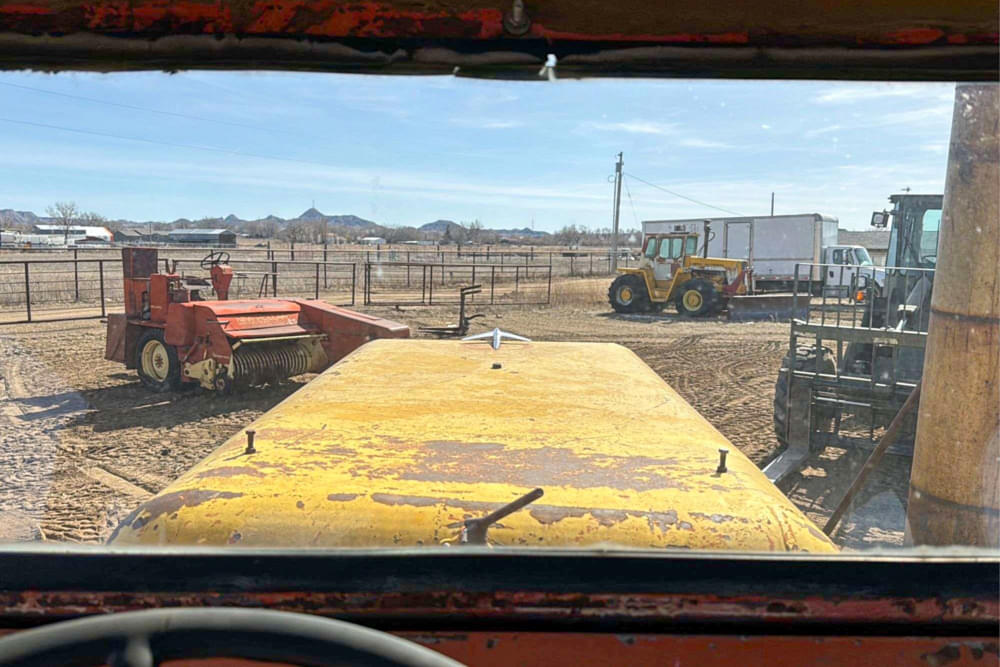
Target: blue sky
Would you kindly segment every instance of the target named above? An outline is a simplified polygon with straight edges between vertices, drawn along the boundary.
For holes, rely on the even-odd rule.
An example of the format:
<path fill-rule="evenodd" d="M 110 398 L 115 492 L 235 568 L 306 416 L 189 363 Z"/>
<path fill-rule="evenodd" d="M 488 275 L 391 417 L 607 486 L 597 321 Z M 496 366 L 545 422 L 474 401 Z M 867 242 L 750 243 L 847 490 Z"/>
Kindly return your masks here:
<path fill-rule="evenodd" d="M 610 227 L 615 153 L 623 150 L 628 174 L 705 203 L 747 215 L 768 214 L 770 193 L 776 192 L 776 213 L 820 212 L 839 217 L 842 227 L 864 229 L 873 210 L 885 207 L 887 195 L 906 187 L 925 192 L 943 191 L 954 85 L 950 84 L 648 80 L 483 81 L 445 77 L 403 77 L 285 73 L 218 73 L 0 74 L 0 207 L 41 212 L 54 201 L 74 200 L 82 209 L 110 217 L 149 221 L 235 214 L 248 220 L 271 214 L 293 218 L 313 204 L 327 214 L 354 214 L 389 225 L 417 225 L 440 218 L 467 221 L 479 218 L 487 227 L 529 227 L 552 231 L 568 224 Z M 636 227 L 636 220 L 725 215 L 627 177 L 621 212 L 623 228 Z"/>

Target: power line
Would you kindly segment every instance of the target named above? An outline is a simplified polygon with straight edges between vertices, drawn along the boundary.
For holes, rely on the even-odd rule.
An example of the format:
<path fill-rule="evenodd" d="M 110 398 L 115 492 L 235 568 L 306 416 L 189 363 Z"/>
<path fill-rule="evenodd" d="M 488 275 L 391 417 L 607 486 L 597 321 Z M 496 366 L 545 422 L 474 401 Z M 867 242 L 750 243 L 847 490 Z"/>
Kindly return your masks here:
<path fill-rule="evenodd" d="M 712 205 L 693 198 L 691 198 L 650 182 L 627 172 L 625 175 L 647 185 L 665 192 L 671 195 L 697 204 L 705 207 L 739 216 L 743 216 L 743 214 L 732 210 Z"/>
<path fill-rule="evenodd" d="M 338 168 L 338 165 L 320 162 L 245 152 L 236 150 L 216 147 L 162 141 L 139 137 L 128 136 L 56 125 L 27 121 L 23 120 L 0 117 L 0 121 L 9 123 L 43 128 L 101 137 L 159 145 L 178 148 L 183 148 L 269 160 L 318 166 Z"/>
<path fill-rule="evenodd" d="M 0 82 L 0 86 L 4 86 L 82 101 L 125 109 L 212 123 L 255 130 L 293 134 L 297 133 L 279 129 L 216 119 L 189 114 L 174 112 L 110 101 L 40 88 L 5 82 Z"/>
<path fill-rule="evenodd" d="M 629 199 L 631 207 L 637 228 L 641 227 L 634 205 L 634 203 L 628 186 L 627 181 L 623 181 L 625 186 L 626 193 Z"/>

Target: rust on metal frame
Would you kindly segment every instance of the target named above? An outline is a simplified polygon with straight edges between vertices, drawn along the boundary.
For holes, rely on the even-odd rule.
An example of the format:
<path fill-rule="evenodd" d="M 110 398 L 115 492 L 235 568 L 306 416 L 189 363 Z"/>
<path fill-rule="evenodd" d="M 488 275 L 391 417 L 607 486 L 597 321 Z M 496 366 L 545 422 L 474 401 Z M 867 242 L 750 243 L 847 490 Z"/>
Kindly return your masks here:
<path fill-rule="evenodd" d="M 734 46 L 848 46 L 922 47 L 932 45 L 994 45 L 998 41 L 996 4 L 982 1 L 958 3 L 894 0 L 866 5 L 863 12 L 851 5 L 807 0 L 775 12 L 772 2 L 757 0 L 736 5 L 721 0 L 683 3 L 666 12 L 639 0 L 589 5 L 583 10 L 575 2 L 561 1 L 527 4 L 531 25 L 523 40 Z M 466 0 L 446 5 L 437 2 L 405 3 L 396 1 L 340 3 L 329 0 L 278 0 L 203 2 L 188 0 L 153 0 L 88 2 L 43 0 L 0 1 L 0 31 L 27 35 L 89 33 L 112 36 L 236 35 L 242 37 L 397 39 L 490 41 L 504 38 L 503 16 L 511 3 L 503 1 Z"/>
<path fill-rule="evenodd" d="M 755 595 L 663 594 L 659 593 L 613 594 L 530 592 L 465 592 L 443 591 L 409 592 L 243 592 L 239 593 L 38 591 L 0 591 L 0 618 L 46 621 L 56 617 L 110 613 L 174 606 L 228 606 L 269 609 L 338 617 L 350 620 L 435 621 L 532 619 L 536 621 L 621 621 L 671 625 L 679 622 L 754 623 L 780 628 L 790 623 L 815 626 L 836 622 L 839 627 L 932 624 L 945 634 L 947 627 L 973 624 L 995 627 L 1000 620 L 1000 602 L 988 593 L 978 598 L 907 598 L 893 597 L 849 598 L 817 596 L 791 597 Z"/>

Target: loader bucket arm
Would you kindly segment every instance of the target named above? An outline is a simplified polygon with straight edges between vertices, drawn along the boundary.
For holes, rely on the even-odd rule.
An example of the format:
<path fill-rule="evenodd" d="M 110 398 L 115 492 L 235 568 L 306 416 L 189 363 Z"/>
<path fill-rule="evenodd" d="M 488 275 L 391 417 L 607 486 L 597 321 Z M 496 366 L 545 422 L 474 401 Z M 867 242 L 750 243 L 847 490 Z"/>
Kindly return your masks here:
<path fill-rule="evenodd" d="M 378 338 L 410 338 L 410 328 L 403 324 L 331 305 L 321 301 L 298 299 L 289 299 L 300 306 L 303 318 L 328 335 L 322 344 L 330 363 L 334 363 L 369 341 Z"/>

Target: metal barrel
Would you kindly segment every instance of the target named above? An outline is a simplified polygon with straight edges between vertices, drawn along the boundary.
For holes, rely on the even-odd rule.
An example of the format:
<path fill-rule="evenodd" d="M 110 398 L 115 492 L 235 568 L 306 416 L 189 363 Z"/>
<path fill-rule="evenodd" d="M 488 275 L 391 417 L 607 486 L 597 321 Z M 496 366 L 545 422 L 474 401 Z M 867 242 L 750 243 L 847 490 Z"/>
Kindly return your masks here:
<path fill-rule="evenodd" d="M 257 385 L 275 381 L 307 372 L 310 366 L 311 357 L 308 346 L 298 341 L 288 342 L 265 343 L 244 345 L 235 351 L 233 357 L 235 383 L 242 385 Z"/>
<path fill-rule="evenodd" d="M 998 219 L 998 130 L 1000 98 L 997 85 L 958 85 L 956 94 L 937 262 L 907 516 L 907 541 L 917 545 L 960 545 L 997 547 L 1000 542 L 1000 494 L 998 490 L 1000 437 L 1000 227 Z"/>

